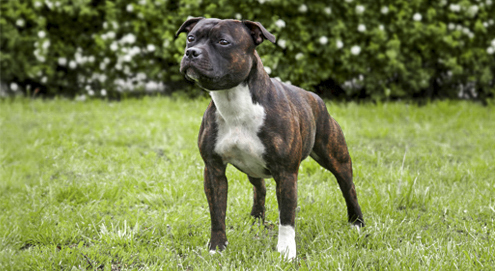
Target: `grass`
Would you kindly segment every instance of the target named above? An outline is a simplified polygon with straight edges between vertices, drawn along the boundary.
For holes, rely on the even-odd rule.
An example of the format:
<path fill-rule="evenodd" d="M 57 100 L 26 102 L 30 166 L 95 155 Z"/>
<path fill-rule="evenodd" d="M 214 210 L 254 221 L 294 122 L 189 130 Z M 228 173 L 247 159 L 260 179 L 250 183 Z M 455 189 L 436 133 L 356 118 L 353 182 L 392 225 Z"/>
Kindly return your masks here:
<path fill-rule="evenodd" d="M 245 176 L 231 167 L 228 171 L 229 191 L 227 221 L 229 246 L 223 254 L 210 256 L 207 249 L 209 234 L 209 215 L 202 183 L 203 164 L 196 146 L 197 133 L 207 100 L 187 100 L 179 98 L 145 98 L 140 100 L 129 99 L 122 102 L 12 99 L 0 100 L 0 270 L 167 270 L 171 269 L 186 270 L 398 270 L 490 270 L 495 264 L 495 116 L 493 104 L 487 107 L 467 102 L 434 102 L 421 107 L 404 103 L 370 104 L 328 104 L 329 110 L 343 128 L 353 160 L 356 188 L 367 225 L 361 232 L 351 229 L 346 222 L 345 204 L 334 177 L 309 158 L 302 164 L 299 175 L 296 232 L 298 259 L 293 262 L 283 262 L 276 251 L 278 213 L 273 180 L 267 180 L 266 225 L 259 225 L 249 215 L 252 202 L 252 188 Z"/>

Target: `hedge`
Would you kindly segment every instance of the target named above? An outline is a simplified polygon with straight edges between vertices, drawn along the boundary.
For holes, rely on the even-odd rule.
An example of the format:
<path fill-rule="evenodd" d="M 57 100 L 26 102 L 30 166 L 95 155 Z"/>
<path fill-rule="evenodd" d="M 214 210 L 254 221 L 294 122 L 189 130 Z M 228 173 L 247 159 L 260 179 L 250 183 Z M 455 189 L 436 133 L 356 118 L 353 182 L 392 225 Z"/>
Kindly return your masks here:
<path fill-rule="evenodd" d="M 178 68 L 185 44 L 185 34 L 174 40 L 175 30 L 190 16 L 246 19 L 260 22 L 277 37 L 277 45 L 266 43 L 259 46 L 258 50 L 270 75 L 328 96 L 340 96 L 350 98 L 394 99 L 467 97 L 485 99 L 495 94 L 495 33 L 493 0 L 430 1 L 422 0 L 355 0 L 333 1 L 271 0 L 220 0 L 214 1 L 194 0 L 172 1 L 168 0 L 110 1 L 84 0 L 27 0 L 21 1 L 1 1 L 1 82 L 11 91 L 27 92 L 40 91 L 52 94 L 83 94 L 93 96 L 117 96 L 126 92 L 190 90 Z"/>

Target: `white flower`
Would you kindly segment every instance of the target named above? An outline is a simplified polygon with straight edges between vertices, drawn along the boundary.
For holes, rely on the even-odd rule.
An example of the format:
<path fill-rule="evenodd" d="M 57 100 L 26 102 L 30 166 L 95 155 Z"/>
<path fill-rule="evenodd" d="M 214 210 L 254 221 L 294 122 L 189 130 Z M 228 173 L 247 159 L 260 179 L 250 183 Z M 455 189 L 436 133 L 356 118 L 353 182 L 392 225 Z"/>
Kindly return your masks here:
<path fill-rule="evenodd" d="M 80 51 L 77 51 L 74 56 L 75 57 L 75 61 L 80 64 L 83 64 L 87 62 L 87 58 L 83 56 L 82 55 Z"/>
<path fill-rule="evenodd" d="M 352 1 L 354 0 L 345 0 L 345 2 L 350 3 L 354 2 Z"/>
<path fill-rule="evenodd" d="M 267 74 L 271 74 L 272 71 L 270 67 L 266 66 L 264 66 L 264 69 Z"/>
<path fill-rule="evenodd" d="M 486 50 L 488 54 L 492 55 L 494 53 L 495 49 L 492 47 L 488 47 Z"/>
<path fill-rule="evenodd" d="M 494 47 L 495 49 L 495 40 L 494 38 L 491 42 L 492 47 Z"/>
<path fill-rule="evenodd" d="M 490 27 L 489 26 L 489 23 L 487 22 L 483 22 L 483 26 L 486 28 Z"/>
<path fill-rule="evenodd" d="M 38 55 L 36 56 L 38 61 L 44 63 L 46 59 L 44 56 Z"/>
<path fill-rule="evenodd" d="M 235 16 L 235 17 L 237 20 L 241 20 L 242 19 L 242 15 L 240 13 L 236 13 Z"/>
<path fill-rule="evenodd" d="M 25 21 L 23 19 L 19 19 L 16 21 L 16 25 L 19 27 L 23 27 L 25 25 Z"/>
<path fill-rule="evenodd" d="M 455 30 L 456 26 L 454 23 L 449 23 L 448 25 L 448 29 L 452 31 Z"/>
<path fill-rule="evenodd" d="M 86 100 L 86 96 L 83 94 L 84 95 L 77 96 L 76 95 L 75 100 L 79 102 L 84 102 Z"/>
<path fill-rule="evenodd" d="M 300 60 L 304 58 L 304 54 L 300 52 L 296 54 L 295 58 L 296 60 Z"/>
<path fill-rule="evenodd" d="M 130 53 L 133 57 L 134 56 L 138 54 L 141 53 L 141 49 L 139 47 L 135 46 L 133 46 L 129 51 L 129 55 Z"/>
<path fill-rule="evenodd" d="M 142 72 L 138 73 L 136 77 L 138 79 L 136 80 L 143 81 L 147 79 L 147 78 L 146 74 Z"/>
<path fill-rule="evenodd" d="M 328 38 L 325 36 L 321 36 L 319 40 L 320 44 L 324 45 L 328 43 Z"/>
<path fill-rule="evenodd" d="M 44 31 L 39 31 L 38 33 L 38 37 L 42 39 L 43 38 L 47 35 L 46 34 Z"/>
<path fill-rule="evenodd" d="M 339 49 L 343 48 L 344 44 L 341 40 L 337 40 L 336 43 L 337 48 Z"/>
<path fill-rule="evenodd" d="M 16 91 L 18 90 L 18 85 L 14 82 L 13 81 L 10 85 L 10 89 L 15 92 Z"/>
<path fill-rule="evenodd" d="M 286 25 L 285 21 L 281 20 L 283 19 L 278 19 L 275 23 L 276 26 L 280 28 L 284 28 Z"/>
<path fill-rule="evenodd" d="M 413 16 L 413 20 L 416 21 L 421 21 L 422 19 L 422 15 L 419 13 L 415 13 Z"/>
<path fill-rule="evenodd" d="M 123 43 L 127 43 L 132 44 L 136 41 L 136 36 L 131 33 L 130 33 L 126 35 L 121 39 L 122 44 Z"/>
<path fill-rule="evenodd" d="M 48 83 L 47 82 L 47 77 L 45 76 L 41 78 L 41 82 L 44 84 Z"/>
<path fill-rule="evenodd" d="M 93 63 L 95 61 L 95 57 L 93 56 L 89 56 L 87 59 L 88 62 Z"/>
<path fill-rule="evenodd" d="M 307 11 L 308 9 L 306 5 L 304 4 L 303 4 L 297 9 L 302 13 L 308 12 Z"/>
<path fill-rule="evenodd" d="M 77 67 L 77 63 L 73 60 L 72 59 L 69 63 L 69 67 L 72 69 L 75 69 Z"/>
<path fill-rule="evenodd" d="M 493 25 L 494 24 L 494 20 L 492 19 L 491 19 L 488 21 L 490 25 Z"/>
<path fill-rule="evenodd" d="M 132 59 L 132 55 L 130 54 L 126 54 L 128 55 L 124 55 L 122 58 L 122 60 L 126 62 L 130 62 Z"/>
<path fill-rule="evenodd" d="M 472 17 L 474 17 L 478 12 L 479 11 L 479 7 L 475 5 L 473 5 L 469 7 L 467 11 L 468 14 Z"/>
<path fill-rule="evenodd" d="M 332 11 L 330 7 L 326 7 L 325 9 L 324 7 L 324 12 L 329 15 L 330 15 Z"/>
<path fill-rule="evenodd" d="M 152 44 L 148 44 L 147 46 L 147 50 L 150 52 L 154 52 L 156 48 L 155 45 Z"/>
<path fill-rule="evenodd" d="M 38 1 L 37 0 L 34 4 L 35 8 L 40 8 L 42 5 L 42 3 Z"/>
<path fill-rule="evenodd" d="M 259 0 L 257 1 L 261 4 L 265 4 L 263 3 L 267 0 Z"/>
<path fill-rule="evenodd" d="M 462 31 L 465 35 L 469 35 L 470 31 L 471 32 L 469 28 L 465 27 L 462 29 Z"/>
<path fill-rule="evenodd" d="M 50 47 L 51 44 L 49 40 L 45 40 L 42 45 L 42 47 L 45 51 L 46 50 Z"/>
<path fill-rule="evenodd" d="M 389 8 L 387 6 L 383 6 L 381 9 L 381 13 L 383 14 L 387 14 L 389 12 Z"/>
<path fill-rule="evenodd" d="M 361 51 L 361 50 L 360 46 L 355 45 L 355 47 L 354 45 L 351 49 L 351 53 L 354 55 L 359 55 Z"/>
<path fill-rule="evenodd" d="M 491 6 L 492 4 L 492 0 L 486 0 L 486 4 L 487 6 Z"/>
<path fill-rule="evenodd" d="M 357 14 L 361 14 L 365 11 L 365 7 L 362 5 L 357 5 L 356 8 L 356 12 Z"/>
<path fill-rule="evenodd" d="M 106 29 L 108 28 L 108 23 L 105 21 L 103 24 L 103 28 Z"/>
<path fill-rule="evenodd" d="M 88 95 L 90 96 L 94 96 L 95 93 L 94 92 L 92 89 L 88 89 Z"/>
<path fill-rule="evenodd" d="M 450 4 L 449 7 L 450 10 L 454 12 L 459 12 L 461 10 L 461 6 L 457 4 Z"/>
<path fill-rule="evenodd" d="M 440 0 L 440 6 L 445 6 L 447 4 L 447 0 Z"/>
<path fill-rule="evenodd" d="M 139 3 L 141 5 L 146 5 L 146 0 L 140 0 Z"/>
<path fill-rule="evenodd" d="M 107 76 L 104 74 L 102 74 L 98 76 L 98 80 L 103 83 L 104 82 L 107 80 Z"/>
<path fill-rule="evenodd" d="M 67 62 L 67 59 L 63 57 L 59 57 L 61 58 L 58 58 L 58 64 L 61 66 L 66 66 Z"/>
<path fill-rule="evenodd" d="M 358 29 L 359 32 L 365 32 L 366 30 L 366 26 L 363 24 L 359 24 L 357 29 Z"/>
<path fill-rule="evenodd" d="M 127 11 L 131 13 L 132 11 L 133 13 L 133 5 L 132 4 L 128 4 L 126 8 Z"/>
<path fill-rule="evenodd" d="M 115 32 L 111 31 L 109 31 L 106 35 L 107 38 L 111 39 L 115 39 L 116 35 Z"/>
<path fill-rule="evenodd" d="M 53 3 L 51 1 L 47 0 L 45 0 L 45 3 L 49 9 L 52 9 L 53 5 Z"/>
<path fill-rule="evenodd" d="M 112 51 L 116 51 L 118 48 L 118 46 L 116 42 L 112 42 L 111 46 L 110 44 L 110 48 Z"/>
<path fill-rule="evenodd" d="M 166 48 L 170 46 L 170 40 L 166 39 L 165 39 L 163 43 L 163 47 Z"/>
<path fill-rule="evenodd" d="M 104 89 L 102 89 L 101 92 L 101 96 L 106 96 L 107 95 L 107 91 Z"/>
<path fill-rule="evenodd" d="M 384 31 L 384 27 L 381 23 L 379 26 L 379 29 L 382 31 Z"/>
<path fill-rule="evenodd" d="M 286 41 L 283 39 L 279 39 L 277 42 L 277 43 L 281 48 L 285 49 L 286 47 Z"/>

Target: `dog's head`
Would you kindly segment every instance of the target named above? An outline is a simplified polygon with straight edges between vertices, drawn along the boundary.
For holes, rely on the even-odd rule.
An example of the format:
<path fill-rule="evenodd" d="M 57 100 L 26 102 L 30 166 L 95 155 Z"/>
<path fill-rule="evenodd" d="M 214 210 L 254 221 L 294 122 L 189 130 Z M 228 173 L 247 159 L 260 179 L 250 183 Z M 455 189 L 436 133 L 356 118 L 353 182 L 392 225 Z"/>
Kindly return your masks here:
<path fill-rule="evenodd" d="M 182 58 L 180 70 L 185 76 L 189 80 L 196 82 L 199 86 L 207 90 L 219 90 L 228 89 L 236 86 L 245 81 L 251 70 L 254 59 L 256 46 L 260 44 L 266 39 L 275 44 L 275 37 L 264 28 L 260 23 L 248 21 L 230 20 L 195 18 L 191 18 L 184 22 L 177 32 L 176 37 L 183 32 L 187 32 L 187 43 L 184 56 Z"/>

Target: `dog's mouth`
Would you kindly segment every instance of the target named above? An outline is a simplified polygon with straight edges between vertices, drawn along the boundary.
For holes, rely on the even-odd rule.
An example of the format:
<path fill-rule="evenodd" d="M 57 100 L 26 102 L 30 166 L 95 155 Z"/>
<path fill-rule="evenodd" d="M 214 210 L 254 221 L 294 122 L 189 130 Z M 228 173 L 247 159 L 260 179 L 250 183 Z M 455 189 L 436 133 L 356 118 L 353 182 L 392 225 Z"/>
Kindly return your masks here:
<path fill-rule="evenodd" d="M 209 77 L 209 75 L 213 70 L 213 68 L 209 65 L 204 64 L 206 63 L 197 62 L 185 61 L 181 67 L 181 71 L 186 77 L 189 80 L 197 82 L 198 80 L 203 79 L 203 80 Z"/>
<path fill-rule="evenodd" d="M 190 68 L 186 68 L 185 73 L 184 72 L 186 78 L 191 81 L 197 82 L 200 78 L 200 75 L 195 68 L 189 67 Z"/>
<path fill-rule="evenodd" d="M 188 59 L 183 59 L 180 71 L 184 74 L 186 79 L 199 84 L 204 83 L 215 81 L 216 79 L 213 72 L 214 70 L 212 66 L 210 65 L 208 61 L 204 60 L 196 61 L 192 61 Z"/>

